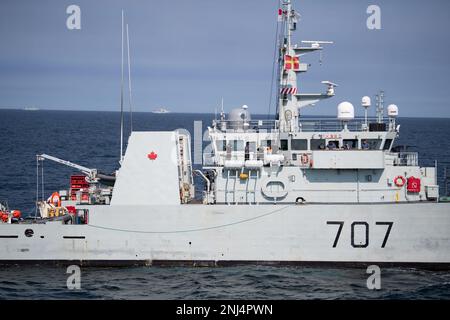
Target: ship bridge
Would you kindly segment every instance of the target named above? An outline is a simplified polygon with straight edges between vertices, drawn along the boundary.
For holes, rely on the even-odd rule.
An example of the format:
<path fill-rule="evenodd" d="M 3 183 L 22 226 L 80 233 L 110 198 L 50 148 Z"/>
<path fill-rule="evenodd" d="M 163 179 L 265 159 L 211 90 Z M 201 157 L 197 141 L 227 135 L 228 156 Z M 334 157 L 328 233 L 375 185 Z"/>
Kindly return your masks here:
<path fill-rule="evenodd" d="M 218 166 L 231 168 L 244 167 L 255 167 L 279 165 L 318 168 L 325 166 L 332 168 L 366 168 L 379 169 L 384 168 L 386 154 L 390 153 L 399 129 L 392 117 L 379 119 L 371 118 L 338 119 L 328 118 L 303 118 L 299 120 L 297 130 L 289 132 L 279 130 L 279 120 L 252 120 L 247 105 L 232 111 L 227 119 L 214 120 L 212 126 L 208 130 L 211 143 L 204 154 L 204 165 L 208 167 Z M 328 159 L 331 155 L 331 151 L 337 154 L 331 158 L 342 158 L 346 164 L 334 165 L 329 163 L 337 160 Z M 395 155 L 396 160 L 388 160 L 393 163 L 405 163 L 405 156 L 400 157 Z M 417 164 L 410 159 L 406 163 L 411 164 Z M 323 165 L 321 159 L 327 159 Z M 318 153 L 323 151 L 328 151 L 328 153 Z M 306 164 L 305 157 L 309 159 Z"/>

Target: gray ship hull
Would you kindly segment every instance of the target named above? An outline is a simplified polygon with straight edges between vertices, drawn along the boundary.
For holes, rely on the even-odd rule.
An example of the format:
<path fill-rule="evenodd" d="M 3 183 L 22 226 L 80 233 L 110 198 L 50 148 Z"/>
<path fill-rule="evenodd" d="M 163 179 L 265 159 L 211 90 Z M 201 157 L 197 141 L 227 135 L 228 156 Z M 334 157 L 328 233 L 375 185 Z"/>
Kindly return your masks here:
<path fill-rule="evenodd" d="M 133 264 L 156 265 L 224 265 L 245 263 L 266 264 L 325 264 L 353 266 L 372 264 L 448 268 L 450 264 L 450 203 L 410 203 L 406 204 L 353 204 L 261 205 L 227 205 L 129 206 L 85 206 L 90 210 L 89 225 L 66 225 L 56 221 L 43 224 L 20 224 L 0 225 L 0 235 L 2 242 L 0 249 L 0 263 L 55 263 L 91 265 L 128 265 Z M 32 236 L 25 235 L 27 229 L 32 229 Z"/>

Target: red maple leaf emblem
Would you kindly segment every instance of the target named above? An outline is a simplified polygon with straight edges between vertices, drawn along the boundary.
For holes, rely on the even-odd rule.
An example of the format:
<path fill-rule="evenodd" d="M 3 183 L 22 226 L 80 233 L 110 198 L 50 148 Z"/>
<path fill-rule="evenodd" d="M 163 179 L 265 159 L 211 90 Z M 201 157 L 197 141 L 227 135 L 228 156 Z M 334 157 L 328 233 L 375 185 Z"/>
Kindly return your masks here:
<path fill-rule="evenodd" d="M 157 158 L 157 154 L 156 153 L 152 151 L 152 152 L 147 155 L 147 157 L 151 160 L 155 160 Z"/>

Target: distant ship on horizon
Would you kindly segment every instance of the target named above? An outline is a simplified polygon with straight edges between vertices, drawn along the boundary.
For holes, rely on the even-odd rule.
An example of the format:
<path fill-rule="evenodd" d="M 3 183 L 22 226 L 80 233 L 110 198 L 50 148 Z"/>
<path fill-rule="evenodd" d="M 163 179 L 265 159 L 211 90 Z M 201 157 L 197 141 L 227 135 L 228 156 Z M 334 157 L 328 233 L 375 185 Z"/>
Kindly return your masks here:
<path fill-rule="evenodd" d="M 154 110 L 153 109 L 152 113 L 160 114 L 169 113 L 171 112 L 167 109 L 163 108 L 159 108 Z"/>
<path fill-rule="evenodd" d="M 39 108 L 35 107 L 26 107 L 22 110 L 29 111 L 36 111 L 41 110 Z"/>

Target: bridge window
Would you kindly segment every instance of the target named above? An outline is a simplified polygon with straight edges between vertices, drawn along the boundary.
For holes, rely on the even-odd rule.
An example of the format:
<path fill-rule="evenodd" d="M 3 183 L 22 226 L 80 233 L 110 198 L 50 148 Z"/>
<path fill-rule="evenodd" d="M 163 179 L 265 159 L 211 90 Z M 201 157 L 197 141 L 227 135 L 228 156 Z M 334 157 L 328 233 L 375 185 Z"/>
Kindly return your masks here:
<path fill-rule="evenodd" d="M 361 143 L 361 147 L 362 149 L 375 150 L 379 150 L 381 146 L 382 140 L 380 139 L 362 139 Z"/>
<path fill-rule="evenodd" d="M 356 139 L 344 139 L 343 142 L 343 148 L 346 150 L 357 149 L 358 147 L 358 140 Z"/>
<path fill-rule="evenodd" d="M 247 143 L 249 146 L 249 152 L 256 152 L 256 142 L 247 142 Z"/>
<path fill-rule="evenodd" d="M 386 139 L 383 147 L 383 150 L 390 150 L 392 143 L 393 140 L 391 139 Z"/>
<path fill-rule="evenodd" d="M 271 147 L 272 145 L 272 141 L 270 140 L 262 140 L 261 143 L 262 147 Z"/>
<path fill-rule="evenodd" d="M 326 145 L 325 143 L 325 139 L 311 139 L 311 150 L 325 150 Z"/>
<path fill-rule="evenodd" d="M 288 141 L 287 139 L 283 139 L 281 140 L 280 141 L 280 149 L 281 151 L 285 151 L 289 150 L 288 145 Z"/>
<path fill-rule="evenodd" d="M 216 143 L 217 151 L 226 151 L 226 140 L 217 140 Z"/>
<path fill-rule="evenodd" d="M 244 141 L 242 140 L 233 140 L 233 151 L 244 151 Z"/>
<path fill-rule="evenodd" d="M 328 150 L 332 150 L 339 149 L 339 141 L 335 140 L 329 140 L 326 146 L 326 147 Z"/>
<path fill-rule="evenodd" d="M 307 150 L 308 148 L 307 143 L 307 139 L 292 139 L 291 142 L 291 149 L 294 150 Z"/>

